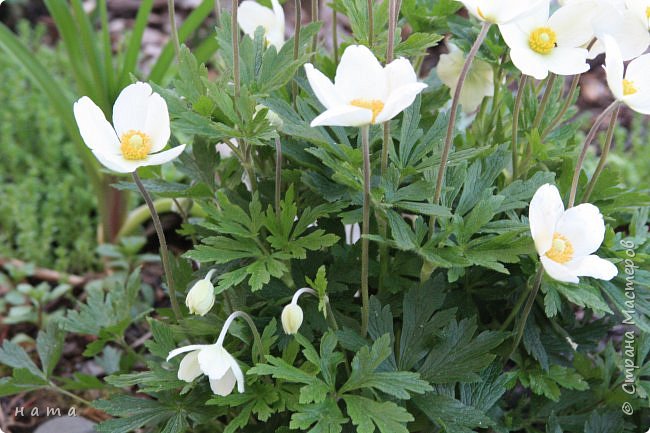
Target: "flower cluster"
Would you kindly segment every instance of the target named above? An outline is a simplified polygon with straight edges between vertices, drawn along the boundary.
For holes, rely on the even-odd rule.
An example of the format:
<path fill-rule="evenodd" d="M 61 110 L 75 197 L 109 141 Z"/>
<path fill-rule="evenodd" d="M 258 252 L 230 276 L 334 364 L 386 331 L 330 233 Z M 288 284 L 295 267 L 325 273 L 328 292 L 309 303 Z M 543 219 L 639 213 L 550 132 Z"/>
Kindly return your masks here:
<path fill-rule="evenodd" d="M 551 0 L 533 1 L 461 0 L 469 12 L 487 25 L 496 24 L 503 38 L 510 49 L 510 60 L 524 74 L 540 80 L 545 78 L 551 73 L 563 76 L 580 74 L 590 69 L 587 60 L 606 51 L 608 62 L 608 81 L 615 97 L 640 113 L 646 113 L 650 99 L 646 93 L 648 74 L 638 73 L 648 64 L 642 55 L 650 45 L 650 4 L 645 0 L 560 0 L 560 6 L 551 14 Z M 493 78 L 485 66 L 477 59 L 477 64 L 470 69 L 461 100 L 465 112 L 473 112 L 484 97 L 492 95 Z M 438 74 L 445 85 L 455 90 L 463 63 L 463 55 L 450 43 L 450 54 L 442 56 L 438 68 Z M 630 79 L 622 76 L 623 62 L 639 57 L 629 69 Z"/>

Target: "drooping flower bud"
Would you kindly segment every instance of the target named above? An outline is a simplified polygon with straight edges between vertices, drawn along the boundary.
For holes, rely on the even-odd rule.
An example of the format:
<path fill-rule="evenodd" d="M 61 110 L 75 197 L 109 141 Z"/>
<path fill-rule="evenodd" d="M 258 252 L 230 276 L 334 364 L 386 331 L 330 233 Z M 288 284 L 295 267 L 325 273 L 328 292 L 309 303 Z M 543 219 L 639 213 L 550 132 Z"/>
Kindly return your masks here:
<path fill-rule="evenodd" d="M 303 321 L 303 311 L 300 306 L 296 303 L 292 302 L 284 307 L 281 316 L 281 320 L 283 328 L 285 333 L 289 335 L 293 335 L 297 333 Z"/>
<path fill-rule="evenodd" d="M 204 279 L 197 281 L 187 294 L 185 303 L 191 314 L 196 314 L 202 316 L 206 315 L 210 311 L 214 304 L 215 300 L 214 287 L 210 279 L 215 270 L 211 270 Z"/>

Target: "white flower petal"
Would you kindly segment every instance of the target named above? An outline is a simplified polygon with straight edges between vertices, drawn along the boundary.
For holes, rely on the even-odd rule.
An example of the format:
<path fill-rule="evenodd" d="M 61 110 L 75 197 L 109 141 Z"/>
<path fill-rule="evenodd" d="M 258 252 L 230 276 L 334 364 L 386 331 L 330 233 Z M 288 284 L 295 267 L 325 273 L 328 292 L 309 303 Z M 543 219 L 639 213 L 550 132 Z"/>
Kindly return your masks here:
<path fill-rule="evenodd" d="M 369 48 L 359 45 L 348 46 L 342 56 L 336 72 L 335 81 L 335 85 L 338 95 L 347 102 L 357 99 L 368 100 L 377 100 L 384 101 L 388 92 L 388 85 L 386 76 L 384 69 Z"/>
<path fill-rule="evenodd" d="M 107 153 L 97 150 L 93 150 L 93 153 L 101 164 L 110 170 L 119 173 L 131 173 L 135 171 L 140 167 L 144 165 L 144 160 L 139 160 L 137 161 L 124 159 L 122 155 L 119 155 Z"/>
<path fill-rule="evenodd" d="M 159 94 L 153 93 L 147 100 L 147 105 L 145 123 L 142 132 L 146 133 L 150 138 L 152 143 L 152 148 L 150 153 L 156 153 L 163 149 L 167 144 L 171 135 L 169 114 L 166 102 Z"/>
<path fill-rule="evenodd" d="M 267 7 L 263 6 L 252 0 L 246 0 L 241 2 L 237 11 L 237 20 L 240 27 L 244 33 L 253 38 L 256 30 L 259 27 L 263 27 L 266 33 L 276 25 L 276 17 L 272 10 Z"/>
<path fill-rule="evenodd" d="M 209 345 L 190 345 L 172 350 L 168 355 L 166 361 L 168 361 L 178 355 L 183 353 L 200 350 L 208 346 Z"/>
<path fill-rule="evenodd" d="M 628 64 L 627 70 L 625 74 L 625 78 L 633 82 L 637 90 L 643 90 L 650 89 L 650 54 L 646 54 L 637 58 Z"/>
<path fill-rule="evenodd" d="M 215 344 L 202 348 L 198 356 L 198 361 L 203 372 L 205 374 L 212 380 L 221 379 L 229 369 L 234 359 L 232 357 L 222 346 Z"/>
<path fill-rule="evenodd" d="M 307 78 L 313 91 L 320 102 L 328 109 L 345 104 L 345 103 L 338 94 L 333 83 L 321 72 L 314 68 L 312 64 L 307 63 L 304 66 Z"/>
<path fill-rule="evenodd" d="M 198 358 L 199 350 L 188 353 L 181 361 L 178 371 L 177 375 L 178 379 L 190 383 L 198 377 L 202 375 L 202 371 L 198 362 Z"/>
<path fill-rule="evenodd" d="M 625 104 L 635 111 L 642 114 L 650 115 L 650 89 L 646 89 L 637 91 L 637 93 L 624 97 L 623 100 Z"/>
<path fill-rule="evenodd" d="M 497 24 L 506 24 L 515 20 L 519 20 L 527 17 L 530 13 L 535 13 L 540 6 L 544 7 L 550 1 L 546 0 L 478 0 L 477 3 L 483 18 L 489 22 Z M 546 18 L 549 18 L 547 13 Z"/>
<path fill-rule="evenodd" d="M 599 13 L 593 21 L 594 30 L 601 43 L 603 38 L 607 35 L 611 36 L 618 44 L 623 60 L 630 60 L 644 53 L 650 44 L 650 34 L 647 27 L 643 25 L 631 11 L 625 11 L 621 12 L 611 6 L 601 5 L 599 8 Z M 595 55 L 602 53 L 605 47 L 600 44 L 601 49 L 599 51 L 596 46 L 593 51 Z"/>
<path fill-rule="evenodd" d="M 327 110 L 315 118 L 311 123 L 311 127 L 320 126 L 352 126 L 356 127 L 370 124 L 372 119 L 372 111 L 367 109 L 362 108 L 349 105 L 343 105 Z"/>
<path fill-rule="evenodd" d="M 212 392 L 217 395 L 225 397 L 231 394 L 236 382 L 236 378 L 231 369 L 227 369 L 229 370 L 219 379 L 210 379 L 209 381 Z"/>
<path fill-rule="evenodd" d="M 179 156 L 184 150 L 187 145 L 183 144 L 162 152 L 154 154 L 150 154 L 147 159 L 143 161 L 142 165 L 144 166 L 161 165 L 173 160 Z"/>
<path fill-rule="evenodd" d="M 237 382 L 238 392 L 242 394 L 245 390 L 245 382 L 244 375 L 238 363 L 235 358 L 231 357 L 230 371 L 234 374 Z"/>
<path fill-rule="evenodd" d="M 382 123 L 391 119 L 413 104 L 414 101 L 418 94 L 428 86 L 426 84 L 416 82 L 399 87 L 391 92 L 386 101 L 383 109 L 377 116 L 374 123 Z"/>
<path fill-rule="evenodd" d="M 120 152 L 120 142 L 114 130 L 99 107 L 88 97 L 83 97 L 75 103 L 73 109 L 80 133 L 85 143 L 90 149 L 102 151 L 106 153 L 112 153 L 116 154 Z"/>
<path fill-rule="evenodd" d="M 556 228 L 556 232 L 566 237 L 571 243 L 574 250 L 574 258 L 586 256 L 598 250 L 604 239 L 605 227 L 603 217 L 598 208 L 592 204 L 584 203 L 566 210 L 557 222 Z"/>
<path fill-rule="evenodd" d="M 646 0 L 626 0 L 625 3 L 628 9 L 643 22 L 644 20 L 646 25 L 648 25 L 648 16 L 647 9 L 650 5 Z"/>
<path fill-rule="evenodd" d="M 530 49 L 511 48 L 510 55 L 511 59 L 516 67 L 524 74 L 534 77 L 535 79 L 542 80 L 548 76 L 549 70 L 547 65 L 543 56 L 534 52 Z"/>
<path fill-rule="evenodd" d="M 594 255 L 588 255 L 590 256 L 581 257 L 567 263 L 566 266 L 571 272 L 578 276 L 590 277 L 608 281 L 614 278 L 618 273 L 617 267 L 611 262 Z"/>
<path fill-rule="evenodd" d="M 385 72 L 388 85 L 388 89 L 389 93 L 398 88 L 405 85 L 415 83 L 417 82 L 417 75 L 411 63 L 406 58 L 399 58 L 386 65 L 384 70 Z"/>
<path fill-rule="evenodd" d="M 579 47 L 588 43 L 594 36 L 592 21 L 598 11 L 596 2 L 579 2 L 559 8 L 550 18 L 547 25 L 556 32 L 558 46 L 571 47 Z"/>
<path fill-rule="evenodd" d="M 550 71 L 558 75 L 568 76 L 580 74 L 589 70 L 590 66 L 587 62 L 588 51 L 583 48 L 560 47 L 560 46 L 553 49 L 551 53 L 545 56 L 546 64 L 549 70 Z"/>
<path fill-rule="evenodd" d="M 623 99 L 623 90 L 624 64 L 620 49 L 615 39 L 609 36 L 605 36 L 602 40 L 605 46 L 606 54 L 606 67 L 605 65 L 608 85 L 615 98 L 619 100 Z"/>
<path fill-rule="evenodd" d="M 558 281 L 570 283 L 579 283 L 579 277 L 573 273 L 565 266 L 552 260 L 545 256 L 541 256 L 540 259 L 545 270 L 548 275 L 552 278 Z"/>
<path fill-rule="evenodd" d="M 113 121 L 118 137 L 131 130 L 140 131 L 144 132 L 146 124 L 149 105 L 149 99 L 152 95 L 153 91 L 149 84 L 141 82 L 137 82 L 124 88 L 118 97 L 113 108 Z"/>
<path fill-rule="evenodd" d="M 284 43 L 285 19 L 284 11 L 282 7 L 277 0 L 271 0 L 272 5 L 275 18 L 275 22 L 274 26 L 267 35 L 267 39 L 271 44 L 275 46 L 278 51 L 281 49 Z"/>
<path fill-rule="evenodd" d="M 506 43 L 511 49 L 524 50 L 530 50 L 529 40 L 530 32 L 532 30 L 523 30 L 520 26 L 515 23 L 510 24 L 499 25 L 499 30 Z"/>
<path fill-rule="evenodd" d="M 558 190 L 556 187 L 550 184 L 545 184 L 538 189 L 532 198 L 529 209 L 529 223 L 532 237 L 535 243 L 536 249 L 539 255 L 542 256 L 551 248 L 553 238 L 556 228 L 556 224 L 564 212 L 564 206 Z"/>

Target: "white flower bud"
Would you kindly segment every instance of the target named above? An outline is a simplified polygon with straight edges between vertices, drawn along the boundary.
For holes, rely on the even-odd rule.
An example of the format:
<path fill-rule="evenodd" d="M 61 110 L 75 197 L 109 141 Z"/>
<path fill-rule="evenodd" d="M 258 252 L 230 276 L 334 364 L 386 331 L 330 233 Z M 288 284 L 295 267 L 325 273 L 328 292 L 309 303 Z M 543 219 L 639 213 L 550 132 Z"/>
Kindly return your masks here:
<path fill-rule="evenodd" d="M 300 306 L 296 303 L 292 302 L 284 307 L 281 316 L 281 320 L 283 328 L 285 333 L 289 335 L 293 335 L 297 333 L 303 321 L 303 312 Z"/>
<path fill-rule="evenodd" d="M 266 115 L 266 119 L 270 124 L 270 125 L 276 129 L 278 129 L 282 127 L 283 126 L 283 122 L 279 115 L 273 111 L 269 109 L 268 110 Z M 262 104 L 258 104 L 256 107 L 255 115 L 260 111 L 263 109 L 268 108 Z"/>
<path fill-rule="evenodd" d="M 193 287 L 189 291 L 186 297 L 186 306 L 188 307 L 191 314 L 197 314 L 203 316 L 207 314 L 213 306 L 215 301 L 214 287 L 210 280 L 212 272 L 205 278 L 195 283 Z"/>

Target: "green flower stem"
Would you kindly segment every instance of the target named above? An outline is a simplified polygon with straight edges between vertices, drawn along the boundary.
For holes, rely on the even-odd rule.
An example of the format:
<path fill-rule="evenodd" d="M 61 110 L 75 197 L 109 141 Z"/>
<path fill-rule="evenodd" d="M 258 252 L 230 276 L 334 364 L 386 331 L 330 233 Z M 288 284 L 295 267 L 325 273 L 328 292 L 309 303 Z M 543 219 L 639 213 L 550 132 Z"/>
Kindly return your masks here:
<path fill-rule="evenodd" d="M 602 150 L 597 167 L 585 191 L 582 202 L 587 202 L 594 189 L 599 177 L 603 170 L 607 160 L 611 147 L 620 109 L 620 105 L 617 106 L 612 114 L 607 132 L 605 144 Z"/>
<path fill-rule="evenodd" d="M 501 326 L 500 325 L 499 331 L 505 331 L 509 326 L 512 322 L 523 305 L 526 299 L 527 291 L 524 291 L 517 301 L 517 302 L 508 316 Z"/>
<path fill-rule="evenodd" d="M 319 19 L 319 1 L 317 0 L 312 0 L 311 3 L 311 22 L 317 22 Z M 316 33 L 313 37 L 311 51 L 315 57 L 316 49 L 317 51 L 318 37 L 318 33 Z"/>
<path fill-rule="evenodd" d="M 541 264 L 535 276 L 535 279 L 524 309 L 522 317 L 518 325 L 517 329 L 517 333 L 511 350 L 508 358 L 510 358 L 517 348 L 520 342 L 524 332 L 526 323 L 531 311 L 536 297 L 539 291 L 544 273 L 544 269 Z"/>
<path fill-rule="evenodd" d="M 219 22 L 220 24 L 221 12 L 221 4 L 220 0 L 215 0 L 214 7 L 215 20 L 218 26 Z"/>
<path fill-rule="evenodd" d="M 560 111 L 553 119 L 548 126 L 544 130 L 541 135 L 542 140 L 559 124 L 568 110 L 571 106 L 576 92 L 578 87 L 581 75 L 574 75 L 567 95 L 564 103 Z"/>
<path fill-rule="evenodd" d="M 176 294 L 172 269 L 169 260 L 169 253 L 165 237 L 160 219 L 150 195 L 147 191 L 136 171 L 135 170 L 132 174 L 134 181 L 139 189 L 148 207 L 151 214 L 153 223 L 158 237 L 162 259 L 163 268 L 167 283 L 172 308 L 176 321 L 179 322 L 182 317 Z"/>
<path fill-rule="evenodd" d="M 280 138 L 276 136 L 275 141 L 276 152 L 275 183 L 275 209 L 277 218 L 281 219 L 280 212 L 281 191 L 282 185 L 282 148 Z"/>
<path fill-rule="evenodd" d="M 180 61 L 180 43 L 176 24 L 175 9 L 175 4 L 174 0 L 167 0 L 169 16 L 171 37 L 172 39 L 177 61 Z"/>
<path fill-rule="evenodd" d="M 365 338 L 367 334 L 369 322 L 369 287 L 368 283 L 369 273 L 369 241 L 367 237 L 369 233 L 370 215 L 370 192 L 371 172 L 369 142 L 369 125 L 361 127 L 363 162 L 363 175 L 364 179 L 363 184 L 363 209 L 362 232 L 362 253 L 361 262 L 362 266 L 361 275 L 362 316 L 362 334 Z"/>
<path fill-rule="evenodd" d="M 456 118 L 462 90 L 473 61 L 488 33 L 490 27 L 490 23 L 485 22 L 482 26 L 481 30 L 467 57 L 460 73 L 456 89 L 454 93 L 450 110 L 450 117 L 442 153 L 440 166 L 438 172 L 433 202 L 434 205 L 439 204 L 442 192 L 443 182 L 449 155 L 454 136 Z M 435 229 L 435 217 L 432 216 L 429 222 L 430 236 L 433 236 Z"/>
<path fill-rule="evenodd" d="M 50 388 L 59 393 L 67 396 L 89 407 L 92 407 L 93 405 L 91 402 L 68 391 L 60 387 L 53 382 L 51 380 L 49 383 Z"/>
<path fill-rule="evenodd" d="M 546 83 L 546 87 L 540 104 L 535 118 L 533 124 L 533 128 L 538 128 L 541 124 L 544 115 L 553 90 L 557 75 L 551 73 Z"/>
<path fill-rule="evenodd" d="M 252 319 L 250 315 L 242 311 L 236 311 L 231 313 L 225 321 L 220 334 L 216 343 L 218 345 L 222 346 L 226 335 L 230 326 L 235 319 L 240 317 L 244 319 L 249 326 L 253 335 L 254 345 L 257 346 L 258 354 L 258 362 L 263 361 L 265 356 L 264 351 L 264 347 L 259 333 L 255 324 Z"/>
<path fill-rule="evenodd" d="M 374 21 L 373 0 L 367 0 L 368 23 L 368 44 L 371 49 L 373 47 L 374 37 Z"/>
<path fill-rule="evenodd" d="M 338 64 L 339 59 L 338 50 L 338 14 L 336 10 L 332 7 L 332 40 L 334 59 L 334 64 Z"/>
<path fill-rule="evenodd" d="M 233 78 L 235 99 L 239 99 L 240 90 L 240 86 L 239 43 L 238 12 L 238 0 L 232 0 L 232 19 L 231 23 L 232 31 L 233 59 Z M 235 104 L 237 105 L 237 100 Z"/>
<path fill-rule="evenodd" d="M 513 111 L 513 121 L 511 150 L 512 152 L 512 163 L 513 171 L 512 180 L 515 181 L 518 176 L 518 130 L 520 113 L 523 97 L 528 79 L 528 75 L 522 75 L 519 84 L 515 103 Z"/>
<path fill-rule="evenodd" d="M 394 55 L 394 43 L 398 12 L 396 9 L 396 0 L 389 0 L 388 45 L 387 43 L 386 64 L 392 62 Z M 388 159 L 389 149 L 391 142 L 391 134 L 390 121 L 383 123 L 383 137 L 381 161 L 381 175 L 384 176 L 388 166 Z M 388 245 L 381 243 L 379 254 L 380 269 L 378 290 L 382 292 L 384 280 L 388 272 Z M 387 234 L 387 225 L 385 220 L 378 220 L 379 232 L 382 238 L 386 238 Z"/>
<path fill-rule="evenodd" d="M 300 40 L 301 22 L 302 18 L 301 15 L 301 0 L 295 0 L 294 6 L 295 8 L 295 27 L 294 36 L 293 57 L 294 61 L 298 59 L 299 53 Z M 292 101 L 295 109 L 296 105 L 296 100 L 298 92 L 298 87 L 297 83 L 294 79 L 292 82 Z"/>
<path fill-rule="evenodd" d="M 595 121 L 586 138 L 575 168 L 570 191 L 570 195 L 568 205 L 567 207 L 570 208 L 574 206 L 581 169 L 585 159 L 588 150 L 591 143 L 596 136 L 601 124 L 609 114 L 619 106 L 619 101 L 615 101 L 607 107 L 598 117 Z"/>

